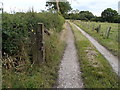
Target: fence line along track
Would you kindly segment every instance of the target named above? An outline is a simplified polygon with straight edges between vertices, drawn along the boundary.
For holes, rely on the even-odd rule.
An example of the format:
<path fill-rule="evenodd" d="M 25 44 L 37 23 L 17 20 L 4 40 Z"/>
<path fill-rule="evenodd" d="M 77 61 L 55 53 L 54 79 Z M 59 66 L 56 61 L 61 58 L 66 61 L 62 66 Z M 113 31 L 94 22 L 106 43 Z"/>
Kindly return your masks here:
<path fill-rule="evenodd" d="M 115 73 L 117 73 L 117 75 L 119 75 L 120 76 L 120 74 L 118 73 L 118 70 L 120 70 L 120 67 L 118 67 L 118 57 L 115 56 L 103 46 L 100 44 L 92 37 L 76 25 L 77 25 L 73 24 L 84 36 L 87 37 L 89 40 L 96 48 L 107 59 L 111 66 L 111 65 Z M 119 69 L 118 69 L 119 68 Z"/>

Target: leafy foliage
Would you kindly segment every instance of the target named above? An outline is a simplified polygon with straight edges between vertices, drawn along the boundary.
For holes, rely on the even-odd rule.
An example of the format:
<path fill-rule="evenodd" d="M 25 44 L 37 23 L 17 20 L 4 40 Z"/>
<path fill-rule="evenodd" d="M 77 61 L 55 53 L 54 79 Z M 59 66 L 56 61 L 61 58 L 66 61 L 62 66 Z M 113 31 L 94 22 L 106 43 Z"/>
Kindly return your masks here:
<path fill-rule="evenodd" d="M 61 16 L 60 15 L 47 12 L 42 13 L 28 12 L 26 13 L 20 13 L 12 14 L 4 13 L 3 16 L 3 32 L 2 30 L 3 36 L 3 53 L 8 53 L 6 54 L 12 55 L 16 54 L 21 51 L 21 44 L 24 44 L 25 45 L 30 43 L 30 36 L 32 28 L 34 30 L 38 29 L 37 28 L 37 23 L 39 22 L 44 24 L 47 29 L 53 29 L 57 31 L 55 32 L 60 32 L 60 31 L 62 28 L 64 22 L 64 18 Z"/>
<path fill-rule="evenodd" d="M 71 13 L 68 14 L 67 12 L 64 17 L 67 19 L 81 20 L 88 21 L 104 22 L 105 22 L 120 23 L 120 15 L 118 15 L 117 11 L 110 8 L 108 8 L 104 10 L 101 14 L 101 16 L 95 16 L 91 13 L 93 12 L 87 11 L 82 11 L 76 10 L 72 10 Z M 75 12 L 72 12 L 73 11 Z"/>
<path fill-rule="evenodd" d="M 116 23 L 120 23 L 120 15 L 114 17 L 114 22 Z"/>
<path fill-rule="evenodd" d="M 90 20 L 92 21 L 96 21 L 99 22 L 97 21 L 104 22 L 109 22 L 120 23 L 120 15 L 118 15 L 117 11 L 110 8 L 105 9 L 101 14 L 101 17 L 95 17 Z"/>
<path fill-rule="evenodd" d="M 114 17 L 118 15 L 117 11 L 110 8 L 105 9 L 101 14 L 101 17 L 105 20 L 103 21 L 113 22 L 114 21 Z"/>
<path fill-rule="evenodd" d="M 68 14 L 67 16 L 67 13 L 65 18 L 68 19 L 81 20 L 86 20 L 87 21 L 91 19 L 92 18 L 94 18 L 94 14 L 93 16 L 92 12 L 86 11 L 79 11 L 75 10 L 75 12 L 73 9 L 74 12 Z"/>
<path fill-rule="evenodd" d="M 4 13 L 3 16 L 3 28 L 2 32 L 3 32 L 2 38 L 3 36 L 3 52 L 5 52 L 11 54 L 19 52 L 18 48 L 20 47 L 18 47 L 20 43 L 19 41 L 23 41 L 23 37 L 24 39 L 26 38 L 28 33 L 27 32 L 27 25 L 26 27 L 27 23 L 26 20 L 21 16 L 23 16 L 22 14 L 20 15 L 17 14 L 15 15 Z"/>
<path fill-rule="evenodd" d="M 46 34 L 45 37 L 45 44 L 46 48 L 45 49 L 46 55 L 46 59 L 47 63 L 41 64 L 41 66 L 40 67 L 33 65 L 29 63 L 28 63 L 24 65 L 22 64 L 21 66 L 17 67 L 11 67 L 13 68 L 11 69 L 5 70 L 7 69 L 3 68 L 3 82 L 2 87 L 5 88 L 51 88 L 55 85 L 56 81 L 57 77 L 58 79 L 58 74 L 59 64 L 62 57 L 65 45 L 65 42 L 61 40 L 60 39 L 60 38 L 62 35 L 53 31 L 53 32 L 50 36 L 49 38 Z M 10 58 L 10 57 L 5 60 L 7 61 L 11 61 L 12 59 L 12 62 L 14 58 Z M 17 68 L 17 70 L 16 72 L 16 68 Z"/>
<path fill-rule="evenodd" d="M 78 14 L 80 15 L 80 19 L 83 20 L 91 20 L 89 19 L 94 18 L 94 16 L 91 12 L 87 11 L 82 11 Z"/>
<path fill-rule="evenodd" d="M 72 10 L 72 9 L 68 1 L 67 0 L 63 0 L 66 2 L 59 2 L 60 12 L 62 15 L 63 15 L 71 10 Z M 52 1 L 50 0 L 47 2 L 46 3 L 46 8 L 47 6 L 49 11 L 50 10 L 55 9 L 53 10 L 57 11 L 57 7 L 56 2 L 57 1 L 53 0 Z M 53 1 L 54 1 L 54 2 L 53 3 Z"/>
<path fill-rule="evenodd" d="M 12 14 L 4 13 L 3 16 L 3 32 L 2 30 L 3 38 L 3 44 L 2 48 L 3 52 L 4 55 L 2 59 L 3 61 L 3 82 L 2 87 L 5 88 L 50 88 L 54 85 L 58 75 L 57 74 L 58 69 L 59 65 L 64 49 L 65 44 L 64 41 L 60 40 L 61 32 L 64 22 L 64 18 L 56 13 L 45 12 L 39 13 L 32 12 L 29 12 L 25 13 L 18 13 Z M 31 57 L 30 53 L 31 49 L 31 37 L 31 33 L 34 33 L 38 26 L 37 23 L 43 23 L 48 30 L 50 30 L 50 32 L 52 32 L 50 36 L 47 36 L 45 33 L 45 56 L 46 62 L 41 64 L 39 67 L 31 63 Z"/>

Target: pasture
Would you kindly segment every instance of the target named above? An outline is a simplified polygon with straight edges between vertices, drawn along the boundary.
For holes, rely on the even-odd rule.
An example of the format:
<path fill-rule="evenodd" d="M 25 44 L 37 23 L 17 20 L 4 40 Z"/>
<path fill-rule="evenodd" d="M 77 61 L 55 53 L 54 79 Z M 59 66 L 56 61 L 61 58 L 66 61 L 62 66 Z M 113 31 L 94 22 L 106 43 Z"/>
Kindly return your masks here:
<path fill-rule="evenodd" d="M 104 46 L 116 56 L 118 56 L 118 32 L 119 32 L 118 28 L 118 24 L 116 23 L 111 23 L 103 22 L 105 23 L 97 22 L 85 22 L 81 21 L 77 20 L 79 21 L 75 20 L 77 21 L 72 21 L 85 31 L 92 36 L 101 44 Z M 99 27 L 100 24 L 101 26 L 99 31 L 98 33 L 95 29 Z M 111 27 L 109 34 L 108 32 L 108 28 Z M 109 35 L 107 39 L 107 33 Z"/>

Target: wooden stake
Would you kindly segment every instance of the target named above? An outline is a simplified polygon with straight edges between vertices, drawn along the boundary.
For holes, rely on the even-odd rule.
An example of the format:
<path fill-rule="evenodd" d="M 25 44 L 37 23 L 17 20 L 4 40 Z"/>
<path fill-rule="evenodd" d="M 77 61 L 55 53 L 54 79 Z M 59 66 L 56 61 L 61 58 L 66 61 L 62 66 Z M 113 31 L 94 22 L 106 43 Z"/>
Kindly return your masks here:
<path fill-rule="evenodd" d="M 94 29 L 95 25 L 93 24 L 92 28 L 93 32 L 95 28 Z"/>
<path fill-rule="evenodd" d="M 34 38 L 35 42 L 33 48 L 33 59 L 35 64 L 39 65 L 43 62 L 45 61 L 45 54 L 44 41 L 44 25 L 42 23 L 38 23 L 38 29 L 36 30 L 35 39 Z"/>
<path fill-rule="evenodd" d="M 108 27 L 106 35 L 106 38 L 109 38 L 109 34 L 110 34 L 111 27 Z"/>
<path fill-rule="evenodd" d="M 99 34 L 101 27 L 101 25 L 99 25 L 97 33 L 98 32 Z"/>
<path fill-rule="evenodd" d="M 38 54 L 37 58 L 38 56 L 38 60 L 41 64 L 41 62 L 44 62 L 45 58 L 45 54 L 44 41 L 44 25 L 42 23 L 38 23 L 38 28 L 36 36 L 37 36 L 37 42 L 38 52 L 37 56 Z"/>

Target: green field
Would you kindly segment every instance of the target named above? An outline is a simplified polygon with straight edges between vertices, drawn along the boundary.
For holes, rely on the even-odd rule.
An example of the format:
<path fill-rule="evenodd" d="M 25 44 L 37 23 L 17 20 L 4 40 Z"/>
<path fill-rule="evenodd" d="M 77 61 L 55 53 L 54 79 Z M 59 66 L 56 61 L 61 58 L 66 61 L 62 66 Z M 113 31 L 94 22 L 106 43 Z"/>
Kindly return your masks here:
<path fill-rule="evenodd" d="M 98 42 L 104 46 L 109 50 L 116 56 L 118 56 L 118 24 L 116 23 L 109 23 L 105 22 L 107 23 L 95 22 L 86 22 L 78 21 L 74 21 L 75 25 L 76 24 L 85 31 L 95 38 Z M 106 34 L 108 27 L 111 27 L 110 33 L 108 38 L 106 38 Z M 99 26 L 100 24 L 101 26 L 100 31 L 98 34 L 96 30 L 93 30 Z"/>

